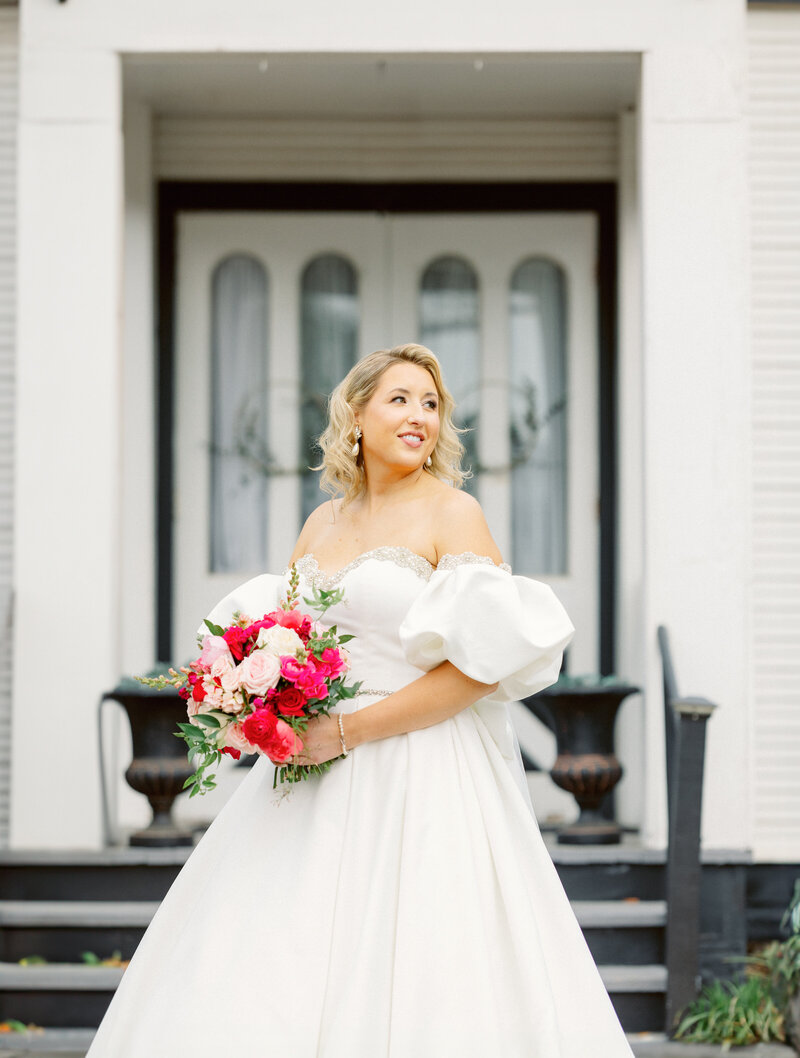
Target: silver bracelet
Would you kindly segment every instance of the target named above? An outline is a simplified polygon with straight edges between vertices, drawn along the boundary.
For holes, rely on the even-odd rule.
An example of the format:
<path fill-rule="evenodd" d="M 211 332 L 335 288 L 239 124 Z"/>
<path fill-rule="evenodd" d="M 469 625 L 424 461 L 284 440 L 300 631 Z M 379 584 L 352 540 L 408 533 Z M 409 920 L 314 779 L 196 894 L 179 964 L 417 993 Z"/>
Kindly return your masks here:
<path fill-rule="evenodd" d="M 337 717 L 340 735 L 340 740 L 343 756 L 348 756 L 348 751 L 345 740 L 342 715 L 340 712 Z"/>

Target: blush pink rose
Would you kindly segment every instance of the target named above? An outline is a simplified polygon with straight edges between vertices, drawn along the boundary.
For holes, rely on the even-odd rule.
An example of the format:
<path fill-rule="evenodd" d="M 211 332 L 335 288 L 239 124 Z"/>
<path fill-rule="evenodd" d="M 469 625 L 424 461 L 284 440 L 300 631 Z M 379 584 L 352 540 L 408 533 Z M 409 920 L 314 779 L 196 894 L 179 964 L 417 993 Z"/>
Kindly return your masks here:
<path fill-rule="evenodd" d="M 255 752 L 255 747 L 249 742 L 244 733 L 243 724 L 239 722 L 233 722 L 228 725 L 225 731 L 224 745 L 240 752 L 249 753 Z"/>
<path fill-rule="evenodd" d="M 221 680 L 225 673 L 235 668 L 235 664 L 229 650 L 226 655 L 221 655 L 215 658 L 209 669 L 210 676 Z"/>
<path fill-rule="evenodd" d="M 266 650 L 255 650 L 240 664 L 239 685 L 249 693 L 255 695 L 263 695 L 270 689 L 275 687 L 281 675 L 281 663 L 275 655 Z"/>
<path fill-rule="evenodd" d="M 212 665 L 217 658 L 227 656 L 233 663 L 233 659 L 227 643 L 222 637 L 210 635 L 204 637 L 202 643 L 202 649 L 196 663 L 205 671 L 210 671 Z"/>
<path fill-rule="evenodd" d="M 231 694 L 237 691 L 240 686 L 240 681 L 241 665 L 234 665 L 223 673 L 220 679 L 222 689 L 227 693 Z"/>

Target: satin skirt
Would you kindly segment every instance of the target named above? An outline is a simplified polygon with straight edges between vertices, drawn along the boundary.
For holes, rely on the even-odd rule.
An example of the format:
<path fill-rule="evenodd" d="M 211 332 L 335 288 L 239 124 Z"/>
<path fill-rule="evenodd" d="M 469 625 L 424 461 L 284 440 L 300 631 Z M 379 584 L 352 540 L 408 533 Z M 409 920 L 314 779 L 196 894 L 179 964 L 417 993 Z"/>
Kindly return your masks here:
<path fill-rule="evenodd" d="M 630 1058 L 631 1052 L 529 808 L 490 732 L 474 709 L 465 709 L 453 718 L 426 729 L 362 745 L 320 777 L 273 791 L 274 766 L 262 757 L 210 827 L 167 894 L 137 950 L 90 1049 L 88 1058 L 221 1058 L 496 1058 Z"/>

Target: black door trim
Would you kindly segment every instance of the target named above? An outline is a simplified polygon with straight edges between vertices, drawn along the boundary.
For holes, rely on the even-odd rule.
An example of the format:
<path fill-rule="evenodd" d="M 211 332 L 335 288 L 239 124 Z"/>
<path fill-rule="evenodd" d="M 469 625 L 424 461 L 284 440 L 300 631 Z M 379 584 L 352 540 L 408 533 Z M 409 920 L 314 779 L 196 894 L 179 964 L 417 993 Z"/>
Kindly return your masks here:
<path fill-rule="evenodd" d="M 157 553 L 156 586 L 157 600 L 156 649 L 159 660 L 172 661 L 173 520 L 174 456 L 173 448 L 174 414 L 175 302 L 177 215 L 182 212 L 225 211 L 256 211 L 467 212 L 594 212 L 598 219 L 599 473 L 600 500 L 599 651 L 602 674 L 614 672 L 616 599 L 617 425 L 617 190 L 614 182 L 560 183 L 396 183 L 226 182 L 161 181 L 158 186 L 157 296 L 158 300 L 157 397 Z"/>

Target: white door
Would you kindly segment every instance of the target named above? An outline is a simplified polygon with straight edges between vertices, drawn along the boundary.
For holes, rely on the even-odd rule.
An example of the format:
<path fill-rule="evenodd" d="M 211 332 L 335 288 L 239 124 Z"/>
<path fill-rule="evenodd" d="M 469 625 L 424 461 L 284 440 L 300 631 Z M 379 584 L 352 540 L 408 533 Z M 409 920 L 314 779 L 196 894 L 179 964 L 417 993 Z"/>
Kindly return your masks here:
<path fill-rule="evenodd" d="M 400 215 L 232 213 L 183 214 L 178 239 L 174 629 L 176 657 L 191 653 L 196 623 L 215 601 L 248 576 L 284 568 L 306 510 L 318 500 L 307 442 L 319 428 L 324 395 L 356 359 L 377 348 L 419 339 L 441 357 L 447 382 L 458 400 L 473 477 L 469 485 L 482 502 L 497 542 L 516 570 L 552 583 L 580 631 L 570 651 L 571 672 L 597 671 L 598 557 L 597 332 L 595 218 L 589 214 Z"/>

